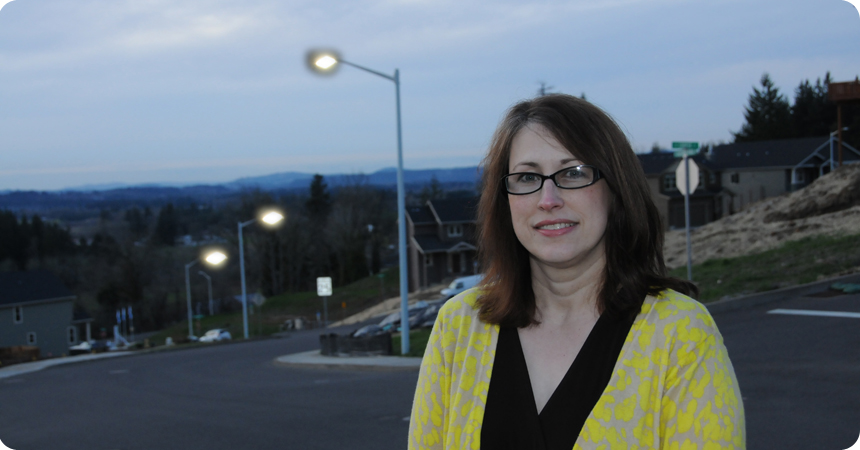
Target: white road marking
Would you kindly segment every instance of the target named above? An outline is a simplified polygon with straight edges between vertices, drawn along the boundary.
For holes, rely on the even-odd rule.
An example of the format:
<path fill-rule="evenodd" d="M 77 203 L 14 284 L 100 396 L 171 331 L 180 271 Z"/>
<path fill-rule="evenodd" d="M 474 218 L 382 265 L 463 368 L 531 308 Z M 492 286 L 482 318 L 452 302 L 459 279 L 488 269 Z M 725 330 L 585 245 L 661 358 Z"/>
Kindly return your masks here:
<path fill-rule="evenodd" d="M 784 309 L 776 309 L 768 311 L 769 314 L 803 315 L 808 316 L 832 317 L 849 318 L 855 318 L 860 319 L 860 313 L 856 312 L 827 311 L 813 310 Z"/>

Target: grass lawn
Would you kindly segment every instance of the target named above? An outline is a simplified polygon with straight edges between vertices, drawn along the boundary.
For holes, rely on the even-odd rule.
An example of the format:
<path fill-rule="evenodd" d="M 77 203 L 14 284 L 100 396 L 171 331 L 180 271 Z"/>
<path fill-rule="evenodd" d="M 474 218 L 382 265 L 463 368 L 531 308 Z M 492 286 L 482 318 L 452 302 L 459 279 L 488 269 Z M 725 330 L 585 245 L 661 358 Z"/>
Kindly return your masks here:
<path fill-rule="evenodd" d="M 860 267 L 860 235 L 850 235 L 839 237 L 812 237 L 786 243 L 781 247 L 756 254 L 732 258 L 725 258 L 709 260 L 692 266 L 693 281 L 698 285 L 700 292 L 699 301 L 706 302 L 807 283 L 842 273 Z M 688 269 L 684 265 L 671 271 L 671 275 L 686 279 Z"/>
<path fill-rule="evenodd" d="M 323 299 L 317 296 L 316 290 L 311 292 L 287 293 L 268 298 L 261 308 L 255 307 L 249 308 L 249 337 L 268 336 L 279 331 L 285 320 L 300 317 L 313 324 L 316 320 L 316 312 L 324 313 Z M 327 298 L 329 322 L 334 322 L 350 316 L 376 304 L 383 299 L 397 295 L 399 291 L 399 272 L 396 267 L 382 272 L 383 277 L 376 276 L 364 278 L 346 286 L 334 287 L 332 296 Z M 215 328 L 227 328 L 234 339 L 244 337 L 243 315 L 239 312 L 207 316 L 194 321 L 194 334 L 199 337 L 208 330 Z M 163 345 L 167 337 L 171 337 L 177 343 L 185 341 L 188 334 L 188 321 L 183 321 L 160 331 L 149 339 L 152 344 Z"/>
<path fill-rule="evenodd" d="M 431 333 L 431 328 L 421 328 L 417 330 L 410 330 L 409 337 L 410 335 L 410 351 L 404 356 L 422 357 Z M 400 334 L 396 334 L 392 336 L 392 344 L 393 354 L 397 356 L 403 356 L 401 347 L 402 343 Z"/>

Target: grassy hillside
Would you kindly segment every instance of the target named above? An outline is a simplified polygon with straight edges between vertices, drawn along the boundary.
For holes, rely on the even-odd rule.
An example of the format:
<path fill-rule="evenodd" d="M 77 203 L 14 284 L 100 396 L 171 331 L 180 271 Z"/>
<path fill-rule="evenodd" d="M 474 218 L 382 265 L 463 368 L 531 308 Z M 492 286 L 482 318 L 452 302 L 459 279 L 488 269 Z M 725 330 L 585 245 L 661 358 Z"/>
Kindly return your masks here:
<path fill-rule="evenodd" d="M 731 258 L 712 259 L 699 264 L 694 264 L 692 269 L 694 282 L 700 287 L 700 301 L 706 302 L 806 283 L 852 271 L 860 271 L 860 234 L 839 237 L 817 236 L 789 242 L 778 248 L 756 254 Z M 673 276 L 686 279 L 688 269 L 684 266 L 670 271 Z"/>

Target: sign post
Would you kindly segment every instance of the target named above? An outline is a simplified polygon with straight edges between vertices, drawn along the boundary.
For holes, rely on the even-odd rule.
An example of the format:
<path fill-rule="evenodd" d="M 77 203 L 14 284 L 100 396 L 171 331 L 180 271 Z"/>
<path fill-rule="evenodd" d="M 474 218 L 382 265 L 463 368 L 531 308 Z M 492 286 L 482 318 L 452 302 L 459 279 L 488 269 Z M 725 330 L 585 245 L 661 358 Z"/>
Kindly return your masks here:
<path fill-rule="evenodd" d="M 675 151 L 674 156 L 682 158 L 682 163 L 676 170 L 676 187 L 684 194 L 685 208 L 685 221 L 686 235 L 687 257 L 687 270 L 688 280 L 692 282 L 692 257 L 690 227 L 690 212 L 689 197 L 695 190 L 699 182 L 699 172 L 698 167 L 693 161 L 692 168 L 690 166 L 689 156 L 695 155 L 698 151 L 699 146 L 699 142 L 672 142 L 672 148 L 681 150 Z"/>
<path fill-rule="evenodd" d="M 326 328 L 328 324 L 327 303 L 327 297 L 332 295 L 332 282 L 330 277 L 317 277 L 317 286 L 318 296 L 323 297 L 324 303 L 324 318 L 323 323 Z"/>

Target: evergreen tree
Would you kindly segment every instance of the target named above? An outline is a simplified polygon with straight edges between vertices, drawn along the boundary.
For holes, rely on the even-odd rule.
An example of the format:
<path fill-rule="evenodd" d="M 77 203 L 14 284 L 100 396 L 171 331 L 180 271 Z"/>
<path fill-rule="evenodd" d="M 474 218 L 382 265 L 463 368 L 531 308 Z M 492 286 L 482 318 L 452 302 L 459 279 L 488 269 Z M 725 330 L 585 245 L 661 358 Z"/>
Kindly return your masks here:
<path fill-rule="evenodd" d="M 433 176 L 430 181 L 429 184 L 424 186 L 419 196 L 420 203 L 423 205 L 430 200 L 436 200 L 445 198 L 445 194 L 441 184 L 435 176 Z"/>
<path fill-rule="evenodd" d="M 733 133 L 736 142 L 745 142 L 761 140 L 781 139 L 793 137 L 791 125 L 792 121 L 791 108 L 788 101 L 774 85 L 768 74 L 764 73 L 761 80 L 762 89 L 753 88 L 753 92 L 749 97 L 749 104 L 745 109 L 744 115 L 746 122 L 738 133 Z"/>
<path fill-rule="evenodd" d="M 795 100 L 791 110 L 793 128 L 797 137 L 827 136 L 836 126 L 836 108 L 834 104 L 828 101 L 828 86 L 831 80 L 829 71 L 824 78 L 824 82 L 819 78 L 814 86 L 807 79 L 801 82 L 795 91 Z"/>
<path fill-rule="evenodd" d="M 179 229 L 178 218 L 174 207 L 172 203 L 169 203 L 160 210 L 158 216 L 154 233 L 154 241 L 158 244 L 173 246 Z"/>
<path fill-rule="evenodd" d="M 131 208 L 133 209 L 126 210 L 125 217 L 126 222 L 128 223 L 129 229 L 134 236 L 138 237 L 142 235 L 146 232 L 146 221 L 143 214 L 138 207 Z"/>
<path fill-rule="evenodd" d="M 319 224 L 324 224 L 331 208 L 331 199 L 323 176 L 319 174 L 315 174 L 310 185 L 310 196 L 307 201 L 305 206 L 311 219 Z"/>

